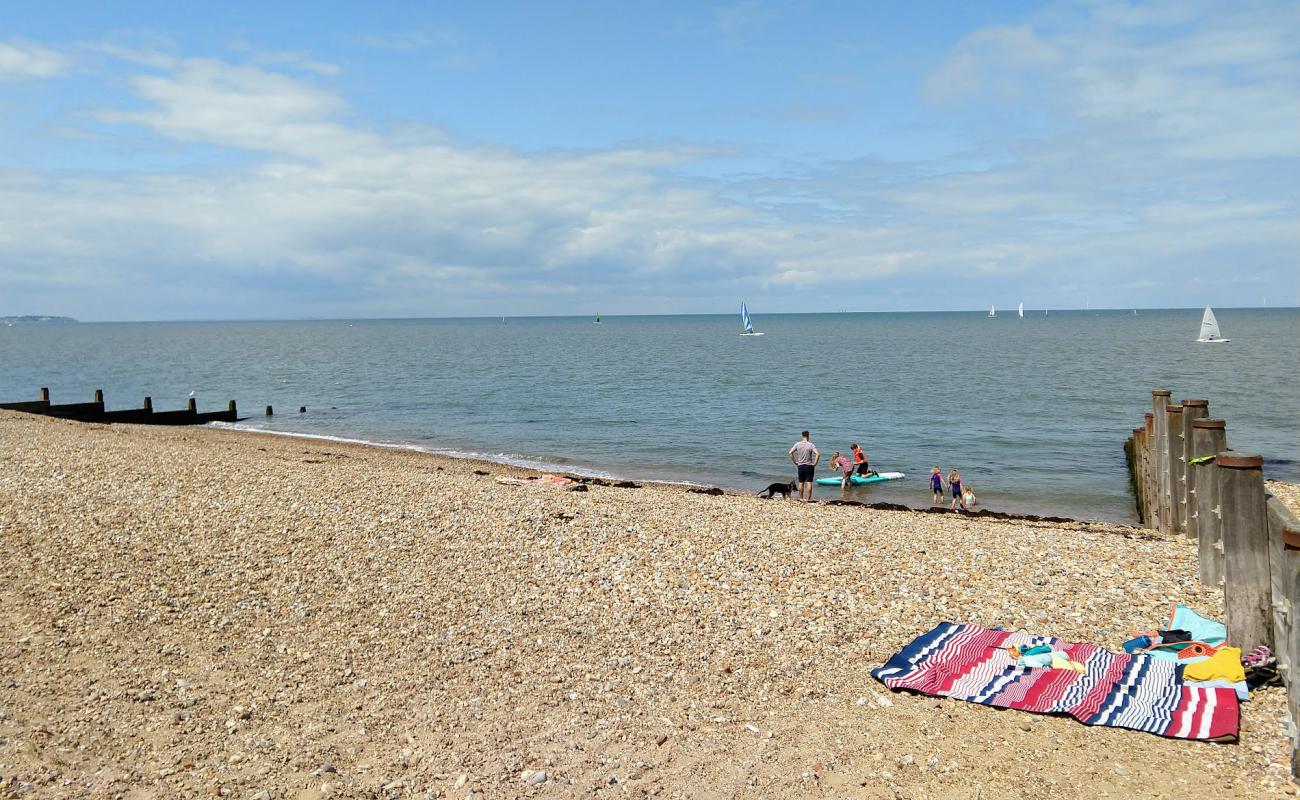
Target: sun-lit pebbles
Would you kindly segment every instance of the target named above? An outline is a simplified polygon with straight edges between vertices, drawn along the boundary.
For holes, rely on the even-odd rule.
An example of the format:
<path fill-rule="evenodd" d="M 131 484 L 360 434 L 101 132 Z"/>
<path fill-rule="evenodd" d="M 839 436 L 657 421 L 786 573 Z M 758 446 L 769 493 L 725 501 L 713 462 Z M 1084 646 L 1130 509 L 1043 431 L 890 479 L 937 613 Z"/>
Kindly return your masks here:
<path fill-rule="evenodd" d="M 1153 628 L 1175 599 L 1219 616 L 1220 594 L 1195 582 L 1195 553 L 1184 539 L 1116 526 L 1012 522 L 689 493 L 680 487 L 592 485 L 587 493 L 495 482 L 522 470 L 385 450 L 214 430 L 94 426 L 0 412 L 0 796 L 69 797 L 573 797 L 578 795 L 812 797 L 1019 796 L 1027 785 L 1054 794 L 1199 797 L 1281 793 L 1288 754 L 1281 692 L 1264 692 L 1243 708 L 1243 747 L 1200 745 L 1040 718 L 972 705 L 889 693 L 867 673 L 913 637 L 944 619 L 1031 629 L 1118 647 L 1128 631 Z"/>

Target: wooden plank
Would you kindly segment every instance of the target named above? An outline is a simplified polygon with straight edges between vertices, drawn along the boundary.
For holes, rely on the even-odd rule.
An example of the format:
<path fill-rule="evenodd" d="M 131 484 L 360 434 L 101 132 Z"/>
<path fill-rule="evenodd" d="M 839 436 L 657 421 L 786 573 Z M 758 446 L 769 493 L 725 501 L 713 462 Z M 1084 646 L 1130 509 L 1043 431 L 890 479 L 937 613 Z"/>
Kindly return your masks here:
<path fill-rule="evenodd" d="M 1289 644 L 1296 633 L 1296 615 L 1299 610 L 1292 592 L 1294 585 L 1294 572 L 1300 563 L 1300 552 L 1286 550 L 1283 536 L 1287 530 L 1300 531 L 1300 522 L 1277 496 L 1268 495 L 1266 502 L 1270 566 L 1270 587 L 1272 602 L 1274 637 L 1277 644 L 1275 655 L 1289 684 L 1293 687 L 1300 675 L 1292 675 L 1294 668 Z"/>
<path fill-rule="evenodd" d="M 1218 481 L 1224 551 L 1224 598 L 1229 641 L 1241 648 L 1244 654 L 1262 643 L 1276 652 L 1277 648 L 1273 637 L 1272 586 L 1266 504 L 1261 456 L 1223 452 L 1216 456 L 1216 475 Z"/>

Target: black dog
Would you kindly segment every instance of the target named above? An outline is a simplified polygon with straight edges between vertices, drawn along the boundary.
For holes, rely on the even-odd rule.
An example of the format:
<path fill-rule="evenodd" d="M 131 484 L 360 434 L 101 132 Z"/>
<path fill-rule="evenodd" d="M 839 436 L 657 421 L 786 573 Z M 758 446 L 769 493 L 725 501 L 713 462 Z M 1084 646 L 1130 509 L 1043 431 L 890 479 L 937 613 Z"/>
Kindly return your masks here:
<path fill-rule="evenodd" d="M 759 493 L 759 496 L 763 496 L 766 491 L 766 496 L 769 500 L 778 494 L 783 495 L 784 499 L 788 499 L 791 492 L 796 492 L 796 483 L 792 481 L 788 483 L 772 483 L 764 490 Z"/>

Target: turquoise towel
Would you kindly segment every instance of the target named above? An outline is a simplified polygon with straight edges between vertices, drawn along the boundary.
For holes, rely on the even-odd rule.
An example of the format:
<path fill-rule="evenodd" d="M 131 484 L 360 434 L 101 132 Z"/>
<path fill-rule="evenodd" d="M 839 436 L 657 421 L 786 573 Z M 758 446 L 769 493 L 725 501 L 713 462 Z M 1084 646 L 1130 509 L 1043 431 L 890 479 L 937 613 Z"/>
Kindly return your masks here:
<path fill-rule="evenodd" d="M 1216 646 L 1223 644 L 1226 640 L 1226 626 L 1222 623 L 1205 618 L 1183 605 L 1176 605 L 1168 629 L 1179 629 L 1189 631 L 1192 640 Z"/>

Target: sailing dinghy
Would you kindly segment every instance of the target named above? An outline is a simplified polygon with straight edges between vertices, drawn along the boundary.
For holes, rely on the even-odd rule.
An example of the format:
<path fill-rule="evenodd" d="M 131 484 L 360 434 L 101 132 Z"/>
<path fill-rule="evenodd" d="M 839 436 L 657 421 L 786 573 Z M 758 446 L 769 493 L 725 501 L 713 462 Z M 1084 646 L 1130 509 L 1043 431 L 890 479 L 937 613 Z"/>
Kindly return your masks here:
<path fill-rule="evenodd" d="M 987 315 L 990 318 L 996 318 L 996 311 L 994 305 L 991 305 L 989 311 Z"/>
<path fill-rule="evenodd" d="M 765 334 L 754 331 L 752 323 L 745 303 L 742 301 L 741 313 L 741 317 L 743 329 L 740 336 L 761 336 Z"/>
<path fill-rule="evenodd" d="M 1207 305 L 1204 311 L 1200 331 L 1200 336 L 1196 341 L 1202 343 L 1224 343 L 1232 341 L 1221 336 L 1219 326 L 1211 308 Z"/>

